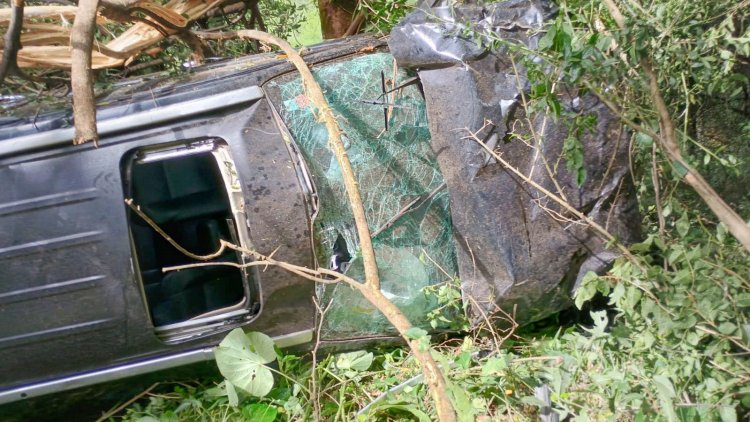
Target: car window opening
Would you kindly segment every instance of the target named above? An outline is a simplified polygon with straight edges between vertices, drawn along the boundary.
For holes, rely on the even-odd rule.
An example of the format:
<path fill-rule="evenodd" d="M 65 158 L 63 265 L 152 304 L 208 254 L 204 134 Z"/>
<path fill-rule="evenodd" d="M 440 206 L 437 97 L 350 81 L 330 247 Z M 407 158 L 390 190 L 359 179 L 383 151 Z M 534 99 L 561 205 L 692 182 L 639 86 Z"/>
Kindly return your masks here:
<path fill-rule="evenodd" d="M 242 202 L 240 189 L 227 147 L 214 140 L 193 143 L 159 151 L 138 151 L 130 162 L 130 193 L 134 201 L 160 228 L 185 249 L 199 255 L 207 255 L 218 251 L 221 239 L 236 244 L 243 244 L 246 233 L 238 234 L 235 220 Z M 130 212 L 130 225 L 137 262 L 149 311 L 155 327 L 166 328 L 175 324 L 191 326 L 196 324 L 180 324 L 187 321 L 204 323 L 246 312 L 249 292 L 245 282 L 245 271 L 235 267 L 223 265 L 197 267 L 164 273 L 162 268 L 199 262 L 180 252 L 136 214 Z M 243 263 L 242 255 L 232 250 L 228 250 L 211 262 Z"/>

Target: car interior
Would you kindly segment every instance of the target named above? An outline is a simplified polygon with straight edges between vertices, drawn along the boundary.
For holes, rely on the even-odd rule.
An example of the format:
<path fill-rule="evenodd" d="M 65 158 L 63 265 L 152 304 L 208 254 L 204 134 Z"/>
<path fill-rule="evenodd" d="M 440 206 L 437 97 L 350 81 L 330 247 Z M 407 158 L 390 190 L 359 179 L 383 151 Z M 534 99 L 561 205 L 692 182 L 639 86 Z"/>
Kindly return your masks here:
<path fill-rule="evenodd" d="M 150 219 L 179 245 L 196 255 L 207 255 L 216 252 L 220 246 L 220 238 L 239 245 L 227 189 L 211 142 L 154 153 L 140 151 L 135 153 L 128 167 L 130 194 L 133 200 Z M 136 213 L 130 212 L 130 228 L 144 291 L 154 326 L 159 327 L 219 314 L 242 307 L 246 300 L 246 291 L 243 273 L 239 268 L 225 265 L 204 266 L 163 273 L 162 268 L 203 262 L 190 258 L 178 250 Z M 234 250 L 227 250 L 213 262 L 241 263 L 241 257 Z"/>

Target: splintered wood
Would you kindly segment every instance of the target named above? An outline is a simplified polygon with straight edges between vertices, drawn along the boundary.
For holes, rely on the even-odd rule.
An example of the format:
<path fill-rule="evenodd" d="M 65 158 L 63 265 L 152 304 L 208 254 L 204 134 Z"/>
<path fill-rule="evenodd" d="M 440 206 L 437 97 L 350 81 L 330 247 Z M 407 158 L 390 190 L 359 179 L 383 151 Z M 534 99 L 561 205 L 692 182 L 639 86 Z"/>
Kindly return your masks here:
<path fill-rule="evenodd" d="M 112 68 L 127 65 L 139 54 L 155 45 L 167 37 L 174 36 L 181 37 L 191 23 L 226 1 L 224 0 L 171 0 L 165 6 L 148 1 L 131 2 L 126 6 L 115 6 L 109 2 L 102 2 L 96 18 L 96 23 L 100 26 L 114 21 L 122 23 L 134 22 L 124 33 L 105 44 L 94 43 L 92 54 L 92 69 Z M 78 10 L 76 6 L 32 6 L 24 8 L 23 17 L 23 32 L 21 36 L 21 48 L 17 53 L 18 68 L 52 68 L 71 69 L 70 28 Z M 0 26 L 7 30 L 12 21 L 12 10 L 8 8 L 0 9 Z"/>

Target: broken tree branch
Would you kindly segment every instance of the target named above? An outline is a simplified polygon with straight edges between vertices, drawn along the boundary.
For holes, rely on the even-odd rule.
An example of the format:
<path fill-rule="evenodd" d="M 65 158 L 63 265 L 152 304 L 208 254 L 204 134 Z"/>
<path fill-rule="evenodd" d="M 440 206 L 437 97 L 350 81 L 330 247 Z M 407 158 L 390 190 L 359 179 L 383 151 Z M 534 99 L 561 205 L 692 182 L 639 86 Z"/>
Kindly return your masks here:
<path fill-rule="evenodd" d="M 648 63 L 644 62 L 642 67 L 649 79 L 650 95 L 655 104 L 659 116 L 661 131 L 661 136 L 657 140 L 660 147 L 672 161 L 673 166 L 681 166 L 685 172 L 683 180 L 694 189 L 719 219 L 726 225 L 729 232 L 750 252 L 750 227 L 718 194 L 708 183 L 702 175 L 684 160 L 677 142 L 677 138 L 673 122 L 658 86 L 657 77 Z"/>
<path fill-rule="evenodd" d="M 351 23 L 344 34 L 343 37 L 351 36 L 357 34 L 360 30 L 364 22 L 365 16 L 364 12 L 361 11 L 356 14 Z"/>
<path fill-rule="evenodd" d="M 428 350 L 422 350 L 419 341 L 410 338 L 405 334 L 413 327 L 404 315 L 381 291 L 374 251 L 361 198 L 354 173 L 348 158 L 336 118 L 322 91 L 302 57 L 285 41 L 259 31 L 247 30 L 238 32 L 238 36 L 277 45 L 287 54 L 289 60 L 299 70 L 306 92 L 317 109 L 319 118 L 324 121 L 329 135 L 329 141 L 342 171 L 342 175 L 356 224 L 365 271 L 365 284 L 358 290 L 368 301 L 378 308 L 408 343 L 415 356 L 420 362 L 437 410 L 439 421 L 455 421 L 456 415 L 447 392 L 447 386 L 442 373 Z"/>
<path fill-rule="evenodd" d="M 414 355 L 420 363 L 440 421 L 451 422 L 456 421 L 456 415 L 448 393 L 447 384 L 439 367 L 429 351 L 423 349 L 419 341 L 408 336 L 407 332 L 413 327 L 398 307 L 393 304 L 381 291 L 374 251 L 363 205 L 354 173 L 341 138 L 341 131 L 333 111 L 327 101 L 320 86 L 315 80 L 307 64 L 297 52 L 286 41 L 261 31 L 251 30 L 219 33 L 199 33 L 201 37 L 218 39 L 239 38 L 258 41 L 278 46 L 300 73 L 304 88 L 310 101 L 317 109 L 317 117 L 324 122 L 329 136 L 329 143 L 339 164 L 358 233 L 365 272 L 365 283 L 359 283 L 341 274 L 330 272 L 338 279 L 346 282 L 356 289 L 374 306 L 381 312 L 407 343 Z M 310 270 L 302 267 L 292 268 L 288 264 L 279 266 L 301 276 L 316 281 L 320 279 L 310 275 Z M 320 274 L 325 271 L 319 268 Z"/>
<path fill-rule="evenodd" d="M 640 62 L 641 67 L 648 79 L 649 85 L 649 95 L 654 103 L 660 124 L 660 133 L 655 139 L 661 150 L 665 152 L 670 161 L 680 174 L 684 174 L 683 180 L 694 189 L 720 221 L 726 225 L 728 230 L 743 246 L 750 253 L 750 227 L 718 194 L 708 183 L 703 176 L 684 159 L 678 143 L 675 127 L 668 108 L 659 88 L 658 79 L 650 61 L 644 58 Z M 603 0 L 620 30 L 626 28 L 624 16 L 613 0 Z"/>
<path fill-rule="evenodd" d="M 98 141 L 98 135 L 96 125 L 96 109 L 94 99 L 92 60 L 92 53 L 97 11 L 99 0 L 81 0 L 74 22 L 71 33 L 71 81 L 73 96 L 73 110 L 75 126 L 75 133 L 74 144 L 82 144 L 90 141 L 97 145 Z"/>
<path fill-rule="evenodd" d="M 302 79 L 305 90 L 311 102 L 317 109 L 318 118 L 323 121 L 329 134 L 329 143 L 341 167 L 343 179 L 355 222 L 365 269 L 365 282 L 378 289 L 380 285 L 372 243 L 364 209 L 354 173 L 347 155 L 341 136 L 342 132 L 337 123 L 336 118 L 323 93 L 302 57 L 285 41 L 261 31 L 251 30 L 243 30 L 234 32 L 210 33 L 200 32 L 198 36 L 209 39 L 220 39 L 241 38 L 255 40 L 278 46 L 286 54 L 288 59 L 299 71 Z"/>

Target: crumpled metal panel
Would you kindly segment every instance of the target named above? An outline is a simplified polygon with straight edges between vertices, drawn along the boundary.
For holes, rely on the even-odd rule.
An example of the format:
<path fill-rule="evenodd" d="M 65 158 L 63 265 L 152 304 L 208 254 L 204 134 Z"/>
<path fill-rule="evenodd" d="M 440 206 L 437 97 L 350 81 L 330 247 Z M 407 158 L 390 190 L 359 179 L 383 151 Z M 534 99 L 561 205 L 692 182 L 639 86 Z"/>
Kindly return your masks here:
<path fill-rule="evenodd" d="M 314 68 L 314 73 L 334 111 L 343 130 L 348 153 L 362 196 L 377 258 L 382 290 L 415 325 L 427 325 L 426 314 L 436 306 L 434 298 L 426 296 L 422 288 L 446 281 L 456 274 L 448 201 L 436 160 L 430 145 L 423 98 L 416 85 L 407 86 L 392 95 L 383 96 L 381 74 L 397 86 L 410 78 L 403 70 L 394 70 L 393 58 L 387 53 L 377 53 Z M 295 75 L 273 81 L 265 86 L 306 160 L 320 199 L 320 209 L 313 223 L 316 252 L 320 266 L 338 265 L 345 255 L 351 255 L 352 261 L 345 274 L 359 280 L 364 279 L 358 240 L 338 163 L 330 150 L 325 126 L 317 119 L 303 91 L 299 78 Z M 394 331 L 382 314 L 371 306 L 358 292 L 344 284 L 324 287 L 321 292 L 324 306 L 330 303 L 324 322 L 323 334 L 326 339 L 353 337 L 390 333 Z M 387 131 L 385 130 L 384 107 L 389 111 Z"/>
<path fill-rule="evenodd" d="M 483 31 L 492 30 L 505 40 L 534 49 L 545 17 L 551 12 L 546 2 L 533 0 L 511 0 L 481 7 L 442 8 L 418 10 L 393 30 L 389 46 L 400 65 L 418 67 L 425 94 L 432 143 L 449 192 L 464 301 L 470 303 L 474 318 L 505 312 L 514 315 L 518 323 L 534 321 L 571 305 L 571 294 L 586 271 L 603 272 L 619 253 L 610 249 L 580 221 L 568 220 L 572 215 L 488 156 L 479 144 L 465 138 L 473 131 L 485 143 L 497 144 L 496 151 L 523 174 L 546 189 L 559 194 L 558 186 L 571 205 L 627 243 L 640 237 L 637 203 L 628 171 L 627 135 L 618 120 L 595 97 L 578 95 L 561 87 L 560 102 L 566 109 L 597 116 L 597 127 L 581 136 L 587 178 L 583 186 L 576 186 L 575 177 L 566 168 L 562 150 L 568 131 L 566 124 L 542 113 L 527 120 L 520 102 L 521 91 L 529 90 L 524 69 L 513 65 L 506 47 L 492 52 L 484 48 Z M 532 129 L 540 139 L 533 149 L 522 140 L 531 138 Z M 466 38 L 453 35 L 463 33 L 462 28 L 474 28 L 478 32 Z M 494 123 L 485 127 L 486 119 Z"/>

